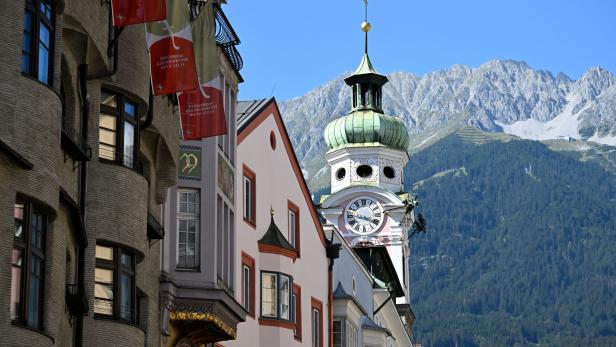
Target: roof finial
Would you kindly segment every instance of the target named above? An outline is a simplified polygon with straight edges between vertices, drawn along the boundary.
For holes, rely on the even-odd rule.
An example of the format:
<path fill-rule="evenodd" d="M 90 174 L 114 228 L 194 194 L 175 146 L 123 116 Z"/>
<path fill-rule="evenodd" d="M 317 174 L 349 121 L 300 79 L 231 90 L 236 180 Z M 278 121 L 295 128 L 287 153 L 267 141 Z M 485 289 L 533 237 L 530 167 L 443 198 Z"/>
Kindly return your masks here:
<path fill-rule="evenodd" d="M 273 218 L 275 211 L 273 207 L 271 205 L 270 208 L 270 213 L 272 217 Z"/>
<path fill-rule="evenodd" d="M 363 23 L 362 21 L 361 28 L 363 32 L 364 30 L 365 36 L 365 54 L 368 54 L 368 32 L 370 31 L 371 27 L 370 23 L 368 21 L 368 0 L 364 0 L 365 8 L 365 18 Z"/>

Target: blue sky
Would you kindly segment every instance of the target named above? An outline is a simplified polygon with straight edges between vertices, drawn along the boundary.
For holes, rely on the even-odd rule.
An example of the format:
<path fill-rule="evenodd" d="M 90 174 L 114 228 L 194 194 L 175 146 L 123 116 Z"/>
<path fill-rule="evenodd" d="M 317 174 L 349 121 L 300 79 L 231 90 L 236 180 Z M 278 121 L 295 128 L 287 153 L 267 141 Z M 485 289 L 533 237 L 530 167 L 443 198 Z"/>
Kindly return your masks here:
<path fill-rule="evenodd" d="M 369 19 L 373 28 L 370 34 L 370 56 L 376 68 L 386 74 L 396 71 L 407 71 L 420 75 L 458 63 L 476 67 L 489 60 L 496 59 L 524 60 L 533 68 L 565 73 L 575 80 L 591 66 L 601 66 L 616 73 L 616 1 L 611 0 L 369 0 Z M 268 1 L 230 0 L 224 9 L 242 42 L 238 47 L 244 61 L 244 67 L 241 73 L 245 80 L 240 86 L 239 99 L 254 99 L 275 96 L 279 101 L 299 96 L 357 66 L 363 50 L 363 34 L 359 28 L 364 16 L 363 0 L 272 0 Z"/>

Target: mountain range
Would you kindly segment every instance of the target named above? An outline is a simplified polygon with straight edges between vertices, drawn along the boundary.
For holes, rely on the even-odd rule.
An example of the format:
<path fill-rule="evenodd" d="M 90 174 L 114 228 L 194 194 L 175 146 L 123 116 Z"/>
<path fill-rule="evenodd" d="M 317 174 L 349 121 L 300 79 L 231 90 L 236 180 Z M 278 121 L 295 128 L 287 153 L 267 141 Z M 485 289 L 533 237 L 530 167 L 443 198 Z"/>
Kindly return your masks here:
<path fill-rule="evenodd" d="M 388 75 L 389 83 L 384 86 L 383 103 L 385 113 L 403 118 L 411 136 L 411 150 L 437 139 L 436 133 L 446 128 L 465 126 L 471 126 L 491 132 L 504 132 L 528 139 L 541 140 L 562 138 L 588 140 L 603 144 L 616 145 L 616 77 L 610 72 L 599 67 L 594 67 L 585 72 L 578 80 L 573 80 L 562 73 L 555 75 L 548 71 L 533 69 L 524 62 L 509 60 L 492 60 L 475 69 L 461 64 L 420 76 L 405 72 L 398 72 Z M 343 81 L 345 74 L 299 97 L 280 102 L 280 107 L 300 161 L 310 160 L 321 156 L 325 148 L 322 133 L 324 126 L 330 121 L 347 113 L 350 109 L 350 89 Z"/>

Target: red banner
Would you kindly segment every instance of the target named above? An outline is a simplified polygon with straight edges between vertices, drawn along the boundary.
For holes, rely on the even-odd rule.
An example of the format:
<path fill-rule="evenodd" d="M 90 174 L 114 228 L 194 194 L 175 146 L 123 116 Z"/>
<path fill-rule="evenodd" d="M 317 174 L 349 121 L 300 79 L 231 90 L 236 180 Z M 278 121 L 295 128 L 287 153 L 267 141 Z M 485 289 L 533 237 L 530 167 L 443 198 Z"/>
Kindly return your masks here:
<path fill-rule="evenodd" d="M 120 27 L 128 25 L 156 21 L 165 20 L 166 16 L 166 9 L 165 0 L 112 0 L 113 26 Z"/>
<path fill-rule="evenodd" d="M 222 87 L 223 83 L 219 76 L 218 55 L 218 50 L 215 39 L 215 25 L 213 9 L 211 0 L 202 7 L 201 12 L 192 24 L 192 37 L 194 41 L 195 61 L 198 74 L 199 84 L 203 86 L 199 89 L 178 94 L 182 122 L 183 136 L 184 140 L 199 139 L 212 136 L 227 134 L 227 130 L 223 99 Z"/>
<path fill-rule="evenodd" d="M 150 48 L 150 58 L 151 74 L 153 90 L 154 95 L 158 95 L 171 94 L 182 91 L 193 90 L 198 87 L 197 73 L 195 67 L 195 60 L 192 42 L 188 40 L 178 37 L 167 37 L 152 44 Z"/>
<path fill-rule="evenodd" d="M 178 96 L 180 110 L 182 121 L 183 140 L 190 140 L 199 139 L 212 136 L 227 134 L 226 120 L 223 105 L 223 96 L 221 90 L 204 84 L 200 89 L 179 93 Z"/>

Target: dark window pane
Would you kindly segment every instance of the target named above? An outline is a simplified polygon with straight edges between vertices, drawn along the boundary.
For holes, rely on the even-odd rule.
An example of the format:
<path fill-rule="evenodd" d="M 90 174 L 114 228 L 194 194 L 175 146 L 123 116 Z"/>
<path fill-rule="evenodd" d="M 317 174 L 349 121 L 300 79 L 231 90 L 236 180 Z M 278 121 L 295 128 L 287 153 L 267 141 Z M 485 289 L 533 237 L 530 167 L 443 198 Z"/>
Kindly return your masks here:
<path fill-rule="evenodd" d="M 117 108 L 117 102 L 116 97 L 114 94 L 108 93 L 104 91 L 101 91 L 101 104 L 103 104 L 107 106 L 115 108 L 116 106 Z"/>
<path fill-rule="evenodd" d="M 42 0 L 40 4 L 40 10 L 41 14 L 45 17 L 50 21 L 51 21 L 52 17 L 52 9 L 51 4 L 50 2 L 46 0 Z"/>
<path fill-rule="evenodd" d="M 31 243 L 32 247 L 40 250 L 44 249 L 43 245 L 44 233 L 43 216 L 37 213 L 32 213 L 31 224 Z"/>
<path fill-rule="evenodd" d="M 131 268 L 133 267 L 133 256 L 129 254 L 123 253 L 121 255 L 121 264 L 124 266 Z"/>
<path fill-rule="evenodd" d="M 133 295 L 132 297 L 133 289 L 133 279 L 131 275 L 122 272 L 120 280 L 120 317 L 124 319 L 132 321 L 133 317 Z"/>
<path fill-rule="evenodd" d="M 27 326 L 38 329 L 40 326 L 40 308 L 43 287 L 42 286 L 43 263 L 41 259 L 33 254 L 30 258 L 30 272 L 28 294 L 28 306 L 27 310 L 28 314 L 27 319 Z"/>

